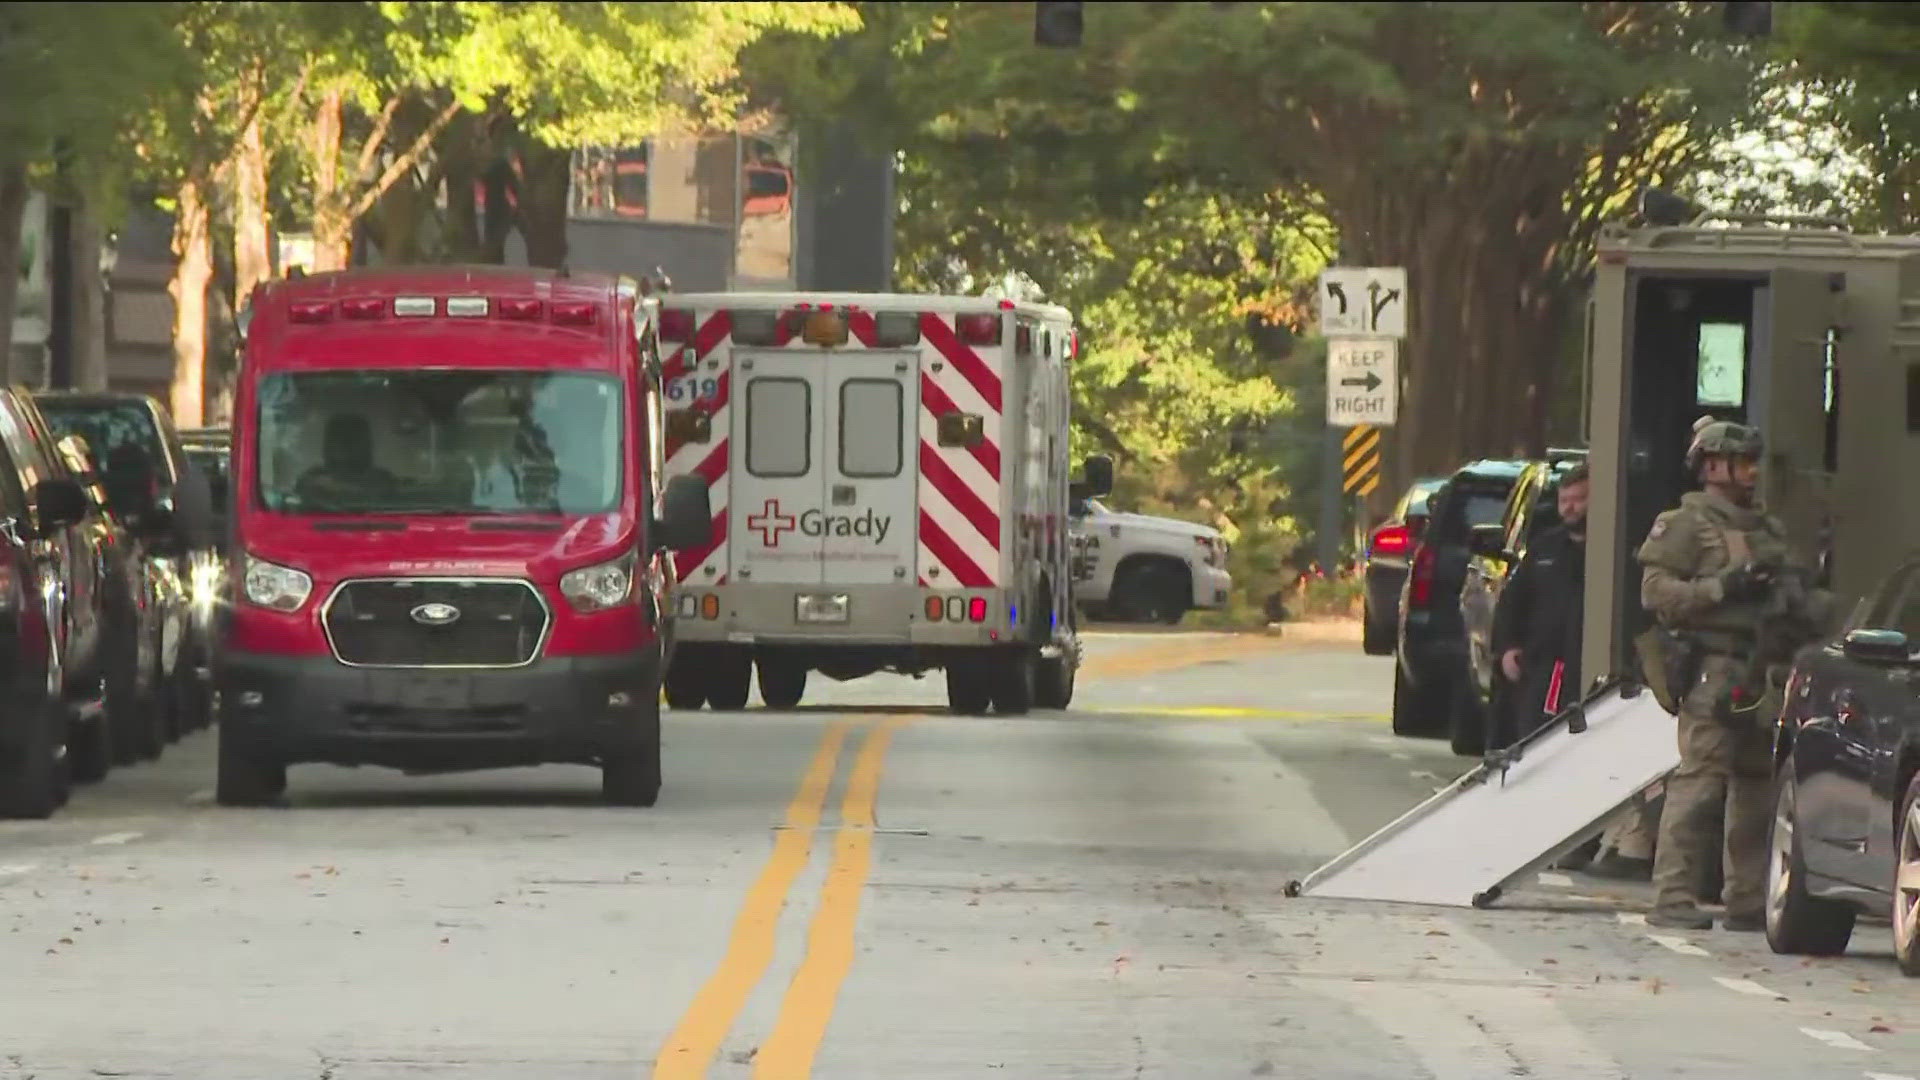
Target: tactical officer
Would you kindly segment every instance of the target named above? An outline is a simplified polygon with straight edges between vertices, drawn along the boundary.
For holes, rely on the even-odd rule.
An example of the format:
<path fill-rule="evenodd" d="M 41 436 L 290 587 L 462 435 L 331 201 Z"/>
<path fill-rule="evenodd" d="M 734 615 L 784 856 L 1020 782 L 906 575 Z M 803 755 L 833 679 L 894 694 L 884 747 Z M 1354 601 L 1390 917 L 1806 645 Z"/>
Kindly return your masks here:
<path fill-rule="evenodd" d="M 1678 699 L 1678 737 L 1681 761 L 1668 780 L 1654 863 L 1655 907 L 1646 921 L 1661 928 L 1708 929 L 1714 924 L 1693 895 L 1699 865 L 1722 845 L 1727 930 L 1754 931 L 1764 929 L 1764 893 L 1771 794 L 1772 719 L 1778 712 L 1778 657 L 1760 647 L 1762 625 L 1771 626 L 1782 596 L 1793 596 L 1803 622 L 1816 599 L 1790 583 L 1805 583 L 1787 547 L 1782 523 L 1755 504 L 1762 436 L 1754 427 L 1707 418 L 1696 423 L 1685 464 L 1703 487 L 1657 518 L 1637 555 L 1643 568 L 1642 604 L 1680 643 L 1684 672 L 1672 691 Z M 1724 837 L 1713 828 L 1713 809 L 1724 790 Z"/>

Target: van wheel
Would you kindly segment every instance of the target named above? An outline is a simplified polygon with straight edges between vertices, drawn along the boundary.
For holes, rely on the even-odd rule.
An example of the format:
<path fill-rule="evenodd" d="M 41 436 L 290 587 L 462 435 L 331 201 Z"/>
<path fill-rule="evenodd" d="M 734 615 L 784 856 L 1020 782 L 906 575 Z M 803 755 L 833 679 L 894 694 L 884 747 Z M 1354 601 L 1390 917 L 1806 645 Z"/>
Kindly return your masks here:
<path fill-rule="evenodd" d="M 949 708 L 953 713 L 963 715 L 985 715 L 992 704 L 991 668 L 974 657 L 954 658 L 946 664 L 945 671 Z"/>
<path fill-rule="evenodd" d="M 601 762 L 602 800 L 610 806 L 651 807 L 656 804 L 662 784 L 662 759 L 659 716 L 656 706 L 652 711 L 650 732 L 635 745 L 604 755 Z"/>
<path fill-rule="evenodd" d="M 25 712 L 16 723 L 20 736 L 0 773 L 0 817 L 24 819 L 47 819 L 66 802 L 68 786 L 68 762 L 61 752 L 66 706 L 57 696 L 51 696 Z"/>
<path fill-rule="evenodd" d="M 991 694 L 995 711 L 1004 715 L 1020 715 L 1030 712 L 1036 697 L 1038 666 L 1037 649 L 1022 645 L 1005 649 L 995 662 Z"/>
<path fill-rule="evenodd" d="M 216 800 L 219 805 L 233 807 L 257 807 L 274 805 L 283 797 L 287 785 L 286 766 L 251 752 L 222 725 L 217 738 Z"/>
<path fill-rule="evenodd" d="M 756 668 L 761 698 L 766 707 L 783 710 L 795 708 L 803 698 L 809 671 L 805 665 L 790 657 L 763 656 L 756 659 Z"/>
<path fill-rule="evenodd" d="M 1809 895 L 1806 887 L 1807 877 L 1797 826 L 1797 791 L 1796 772 L 1790 757 L 1777 780 L 1775 811 L 1769 834 L 1769 859 L 1765 908 L 1765 932 L 1770 947 L 1776 954 L 1826 956 L 1836 956 L 1845 953 L 1857 917 L 1853 907 Z"/>
<path fill-rule="evenodd" d="M 1920 977 L 1920 773 L 1909 781 L 1901 804 L 1896 843 L 1896 878 L 1892 903 L 1892 920 L 1895 956 L 1901 972 L 1908 977 Z"/>
<path fill-rule="evenodd" d="M 708 702 L 713 709 L 721 711 L 739 711 L 746 707 L 750 693 L 754 659 L 747 649 L 736 647 L 726 647 L 714 650 L 707 655 L 708 665 L 706 673 Z"/>

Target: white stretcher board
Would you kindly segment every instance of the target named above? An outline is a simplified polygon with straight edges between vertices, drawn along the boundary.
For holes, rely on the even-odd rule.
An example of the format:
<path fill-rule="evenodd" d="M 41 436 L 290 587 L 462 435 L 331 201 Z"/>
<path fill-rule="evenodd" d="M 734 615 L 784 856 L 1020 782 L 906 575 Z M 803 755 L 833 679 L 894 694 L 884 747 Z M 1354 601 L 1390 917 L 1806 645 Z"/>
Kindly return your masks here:
<path fill-rule="evenodd" d="M 1287 889 L 1289 895 L 1480 908 L 1495 901 L 1504 887 L 1530 870 L 1541 868 L 1602 830 L 1608 818 L 1679 765 L 1676 722 L 1642 686 L 1613 684 L 1597 689 L 1582 703 L 1587 729 L 1570 734 L 1563 715 L 1524 738 L 1503 780 L 1501 770 L 1483 764 Z"/>

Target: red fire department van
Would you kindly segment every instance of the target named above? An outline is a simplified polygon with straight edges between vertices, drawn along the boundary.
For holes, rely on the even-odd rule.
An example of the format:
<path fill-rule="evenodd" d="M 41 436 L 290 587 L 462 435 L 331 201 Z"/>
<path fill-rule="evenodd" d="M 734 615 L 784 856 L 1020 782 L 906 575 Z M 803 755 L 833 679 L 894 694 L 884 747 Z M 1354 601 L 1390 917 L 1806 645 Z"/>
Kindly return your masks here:
<path fill-rule="evenodd" d="M 252 806 L 280 799 L 290 763 L 315 762 L 441 773 L 561 761 L 599 766 L 608 802 L 652 806 L 661 782 L 658 699 L 671 639 L 672 550 L 704 544 L 711 517 L 705 483 L 694 477 L 665 481 L 656 304 L 628 279 L 482 267 L 348 271 L 267 283 L 255 291 L 244 318 L 245 350 L 234 401 L 229 594 L 221 612 L 216 674 L 219 739 L 217 801 Z"/>

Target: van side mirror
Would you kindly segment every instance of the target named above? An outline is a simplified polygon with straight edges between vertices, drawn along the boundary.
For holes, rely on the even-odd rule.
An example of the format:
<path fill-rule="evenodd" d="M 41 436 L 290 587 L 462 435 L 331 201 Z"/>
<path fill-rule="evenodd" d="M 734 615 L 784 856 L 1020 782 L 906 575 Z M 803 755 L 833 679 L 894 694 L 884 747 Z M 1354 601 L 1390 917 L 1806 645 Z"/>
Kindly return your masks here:
<path fill-rule="evenodd" d="M 1904 632 L 1882 629 L 1857 629 L 1848 632 L 1843 640 L 1843 651 L 1849 658 L 1867 663 L 1880 664 L 1906 664 L 1912 659 L 1911 642 Z"/>
<path fill-rule="evenodd" d="M 1512 559 L 1512 554 L 1505 549 L 1505 527 L 1498 524 L 1482 524 L 1472 527 L 1470 535 L 1470 548 L 1473 554 L 1484 557 L 1508 560 Z"/>
<path fill-rule="evenodd" d="M 1092 455 L 1086 459 L 1083 466 L 1084 482 L 1087 488 L 1086 495 L 1090 497 L 1098 497 L 1111 494 L 1114 481 L 1114 465 L 1111 457 L 1104 455 Z"/>
<path fill-rule="evenodd" d="M 712 535 L 712 513 L 707 482 L 699 476 L 683 475 L 669 479 L 663 495 L 663 515 L 653 522 L 654 546 L 678 552 L 693 550 L 707 543 Z"/>
<path fill-rule="evenodd" d="M 48 537 L 59 530 L 83 521 L 88 511 L 89 503 L 86 494 L 74 480 L 62 478 L 49 478 L 37 482 L 33 495 L 38 508 L 38 519 L 34 526 L 41 537 Z"/>

